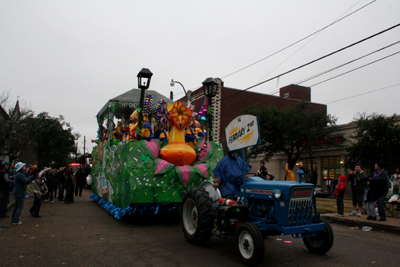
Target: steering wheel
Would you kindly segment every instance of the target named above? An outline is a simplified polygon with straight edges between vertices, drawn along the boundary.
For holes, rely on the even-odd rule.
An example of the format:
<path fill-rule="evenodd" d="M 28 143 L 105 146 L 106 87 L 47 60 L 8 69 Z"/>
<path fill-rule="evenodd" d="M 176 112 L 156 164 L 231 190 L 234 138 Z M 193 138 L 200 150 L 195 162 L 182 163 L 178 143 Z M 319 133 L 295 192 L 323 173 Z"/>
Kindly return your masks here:
<path fill-rule="evenodd" d="M 243 176 L 241 176 L 243 175 L 239 176 L 235 179 L 235 183 L 239 185 L 242 185 L 243 183 Z"/>

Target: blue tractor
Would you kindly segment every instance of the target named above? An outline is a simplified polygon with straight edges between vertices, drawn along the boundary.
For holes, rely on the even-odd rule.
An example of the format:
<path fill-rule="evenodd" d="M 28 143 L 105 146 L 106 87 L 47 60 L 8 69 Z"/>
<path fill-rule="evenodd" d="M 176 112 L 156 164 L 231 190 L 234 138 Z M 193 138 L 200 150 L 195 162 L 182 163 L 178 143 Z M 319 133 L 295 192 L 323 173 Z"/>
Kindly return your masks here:
<path fill-rule="evenodd" d="M 315 188 L 313 184 L 302 183 L 302 176 L 300 173 L 299 182 L 281 181 L 269 181 L 256 177 L 250 177 L 241 186 L 242 197 L 235 206 L 226 206 L 218 202 L 220 196 L 218 191 L 213 187 L 211 182 L 206 182 L 199 187 L 190 189 L 184 196 L 182 204 L 182 228 L 185 238 L 191 243 L 205 245 L 213 235 L 223 238 L 231 239 L 235 238 L 241 259 L 245 264 L 253 266 L 261 262 L 264 256 L 265 251 L 264 236 L 291 235 L 296 238 L 302 238 L 305 245 L 312 253 L 324 254 L 331 249 L 334 239 L 333 231 L 330 225 L 316 210 L 314 192 Z"/>

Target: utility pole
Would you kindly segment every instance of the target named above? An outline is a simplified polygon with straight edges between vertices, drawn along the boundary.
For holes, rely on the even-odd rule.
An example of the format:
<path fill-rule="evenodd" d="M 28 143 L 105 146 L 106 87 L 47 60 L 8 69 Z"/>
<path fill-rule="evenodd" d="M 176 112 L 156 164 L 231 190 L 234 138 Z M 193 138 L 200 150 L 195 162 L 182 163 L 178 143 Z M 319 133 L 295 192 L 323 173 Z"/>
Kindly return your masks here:
<path fill-rule="evenodd" d="M 83 150 L 84 154 L 84 163 L 85 161 L 84 165 L 86 168 L 86 163 L 87 161 L 85 149 L 86 149 L 86 136 L 84 136 L 84 152 Z"/>

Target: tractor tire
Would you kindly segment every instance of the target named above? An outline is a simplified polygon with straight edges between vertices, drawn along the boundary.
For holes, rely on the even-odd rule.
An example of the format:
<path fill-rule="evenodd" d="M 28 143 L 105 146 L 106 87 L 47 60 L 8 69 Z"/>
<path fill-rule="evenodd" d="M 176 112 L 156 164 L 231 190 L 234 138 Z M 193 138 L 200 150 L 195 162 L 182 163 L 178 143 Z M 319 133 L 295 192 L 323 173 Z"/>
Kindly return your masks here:
<path fill-rule="evenodd" d="M 333 245 L 334 240 L 334 236 L 333 231 L 331 226 L 326 219 L 321 217 L 321 221 L 325 224 L 325 229 L 321 231 L 317 232 L 317 235 L 310 237 L 305 237 L 304 236 L 303 241 L 305 245 L 311 253 L 318 254 L 322 255 L 329 251 Z"/>
<path fill-rule="evenodd" d="M 213 224 L 213 219 L 209 215 L 212 205 L 212 201 L 208 193 L 204 188 L 199 188 L 195 187 L 190 189 L 185 195 L 182 202 L 182 210 L 181 214 L 182 224 L 182 230 L 186 239 L 191 243 L 201 245 L 205 245 L 210 239 L 212 235 Z"/>
<path fill-rule="evenodd" d="M 256 225 L 252 223 L 248 222 L 241 224 L 238 228 L 236 235 L 236 241 L 238 246 L 238 250 L 241 257 L 242 262 L 247 265 L 252 266 L 259 264 L 262 260 L 264 256 L 265 250 L 265 245 L 263 236 L 259 229 Z"/>

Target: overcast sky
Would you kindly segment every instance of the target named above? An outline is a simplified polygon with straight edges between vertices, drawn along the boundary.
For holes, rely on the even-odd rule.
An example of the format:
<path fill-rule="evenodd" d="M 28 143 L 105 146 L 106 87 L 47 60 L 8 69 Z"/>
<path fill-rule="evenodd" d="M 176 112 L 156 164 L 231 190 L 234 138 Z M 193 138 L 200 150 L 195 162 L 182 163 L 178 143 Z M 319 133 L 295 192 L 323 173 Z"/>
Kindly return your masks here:
<path fill-rule="evenodd" d="M 243 89 L 280 74 L 400 23 L 400 0 L 379 0 L 296 45 L 233 75 L 226 76 L 279 50 L 301 39 L 372 1 L 370 0 L 350 0 L 314 1 L 308 0 L 248 1 L 116 1 L 84 1 L 26 0 L 10 1 L 0 0 L 0 84 L 3 90 L 10 89 L 15 102 L 18 96 L 32 107 L 36 114 L 45 111 L 51 116 L 63 115 L 82 136 L 79 141 L 79 147 L 83 148 L 83 135 L 88 140 L 96 138 L 97 126 L 95 115 L 108 100 L 133 88 L 137 88 L 137 74 L 144 66 L 154 73 L 150 88 L 168 96 L 171 89 L 177 94 L 182 92 L 180 86 L 170 87 L 171 79 L 180 81 L 188 90 L 198 88 L 207 77 L 221 77 L 227 87 Z M 312 101 L 323 104 L 359 94 L 363 95 L 334 103 L 328 104 L 328 112 L 337 117 L 339 124 L 349 123 L 357 112 L 392 114 L 399 113 L 400 85 L 367 94 L 364 93 L 400 83 L 400 53 L 361 69 L 312 87 Z M 271 93 L 282 87 L 299 81 L 369 53 L 400 40 L 400 26 L 372 39 L 306 67 L 252 89 L 253 92 Z M 399 51 L 400 43 L 389 48 L 300 85 L 309 86 Z M 91 149 L 92 145 L 88 141 L 87 146 Z"/>

